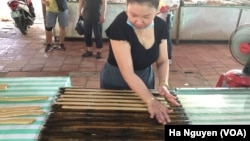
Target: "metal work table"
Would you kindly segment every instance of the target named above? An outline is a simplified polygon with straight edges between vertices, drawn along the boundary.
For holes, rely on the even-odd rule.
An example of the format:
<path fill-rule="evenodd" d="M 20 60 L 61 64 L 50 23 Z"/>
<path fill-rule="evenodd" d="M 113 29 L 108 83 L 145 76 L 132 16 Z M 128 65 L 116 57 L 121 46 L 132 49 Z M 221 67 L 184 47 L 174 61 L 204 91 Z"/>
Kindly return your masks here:
<path fill-rule="evenodd" d="M 237 125 L 241 124 L 246 125 L 250 124 L 250 88 L 177 88 L 175 92 L 185 111 L 190 120 L 192 125 L 199 124 L 204 124 L 211 125 L 216 124 L 220 125 L 224 124 L 229 125 L 233 125 L 233 124 Z"/>

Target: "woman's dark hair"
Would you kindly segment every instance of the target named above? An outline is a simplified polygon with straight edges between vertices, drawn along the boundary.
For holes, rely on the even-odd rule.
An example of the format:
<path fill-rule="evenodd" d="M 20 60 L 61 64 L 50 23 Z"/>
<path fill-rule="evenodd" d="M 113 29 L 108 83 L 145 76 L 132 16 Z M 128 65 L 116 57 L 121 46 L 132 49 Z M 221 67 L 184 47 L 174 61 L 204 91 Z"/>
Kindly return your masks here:
<path fill-rule="evenodd" d="M 127 0 L 127 4 L 132 3 L 145 3 L 156 8 L 157 9 L 158 9 L 159 3 L 160 0 Z"/>

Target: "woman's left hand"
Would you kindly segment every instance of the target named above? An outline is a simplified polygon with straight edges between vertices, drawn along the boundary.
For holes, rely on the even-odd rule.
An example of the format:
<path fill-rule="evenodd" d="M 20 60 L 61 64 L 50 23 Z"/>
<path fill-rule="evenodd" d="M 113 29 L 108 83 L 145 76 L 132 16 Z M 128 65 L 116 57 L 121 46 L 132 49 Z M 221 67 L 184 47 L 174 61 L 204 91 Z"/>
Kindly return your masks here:
<path fill-rule="evenodd" d="M 158 91 L 160 95 L 164 97 L 171 103 L 175 106 L 180 106 L 180 104 L 176 101 L 176 97 L 174 95 L 170 94 L 170 93 L 167 87 L 163 85 L 161 85 L 158 87 Z"/>

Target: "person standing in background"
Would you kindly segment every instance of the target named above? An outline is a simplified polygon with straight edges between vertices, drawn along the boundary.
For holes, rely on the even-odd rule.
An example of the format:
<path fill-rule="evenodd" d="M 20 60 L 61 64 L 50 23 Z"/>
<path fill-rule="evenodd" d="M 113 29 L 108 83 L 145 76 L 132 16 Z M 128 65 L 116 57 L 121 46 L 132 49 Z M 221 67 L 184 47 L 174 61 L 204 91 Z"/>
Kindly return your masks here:
<path fill-rule="evenodd" d="M 171 38 L 171 28 L 173 27 L 174 11 L 178 10 L 180 4 L 180 0 L 160 0 L 159 11 L 159 13 L 157 15 L 165 21 L 167 25 L 168 30 L 167 31 L 168 36 L 169 38 L 167 40 L 168 50 L 168 54 L 169 64 L 172 64 L 172 48 L 173 46 Z"/>
<path fill-rule="evenodd" d="M 87 46 L 87 51 L 81 55 L 83 56 L 81 57 L 88 57 L 93 56 L 93 52 L 92 45 L 93 47 L 92 34 L 92 30 L 94 31 L 96 47 L 97 47 L 97 51 L 96 58 L 99 59 L 102 57 L 101 53 L 101 49 L 103 48 L 102 29 L 102 24 L 104 23 L 105 19 L 106 8 L 107 2 L 106 0 L 79 0 L 79 10 L 78 8 L 79 17 L 83 18 L 84 22 L 84 26 L 85 34 L 84 34 L 86 46 Z"/>
<path fill-rule="evenodd" d="M 45 52 L 47 52 L 51 50 L 52 48 L 52 39 L 53 35 L 52 31 L 56 24 L 56 23 L 57 18 L 59 23 L 60 29 L 59 37 L 60 39 L 60 48 L 65 51 L 66 49 L 66 47 L 64 45 L 65 34 L 66 34 L 65 30 L 68 25 L 68 12 L 67 1 L 65 0 L 42 0 L 42 2 L 46 7 L 46 17 L 45 21 L 46 39 L 47 45 L 45 49 Z"/>

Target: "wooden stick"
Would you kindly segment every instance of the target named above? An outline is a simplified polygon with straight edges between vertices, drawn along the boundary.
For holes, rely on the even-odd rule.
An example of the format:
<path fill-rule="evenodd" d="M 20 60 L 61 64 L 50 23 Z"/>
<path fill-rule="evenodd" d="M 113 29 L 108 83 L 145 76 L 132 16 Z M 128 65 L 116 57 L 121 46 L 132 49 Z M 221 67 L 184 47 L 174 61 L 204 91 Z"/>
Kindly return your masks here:
<path fill-rule="evenodd" d="M 43 115 L 45 112 L 41 110 L 28 110 L 26 111 L 22 111 L 8 112 L 1 112 L 0 114 L 0 118 L 7 117 L 11 117 L 22 116 L 37 115 Z"/>
<path fill-rule="evenodd" d="M 121 93 L 120 91 L 116 90 L 106 90 L 102 91 L 97 89 L 98 90 L 94 89 L 90 89 L 86 91 L 67 91 L 60 95 L 62 96 L 67 95 L 79 95 L 94 96 L 120 96 L 120 98 L 128 97 L 129 98 L 134 98 L 139 99 L 139 98 L 136 93 L 132 92 L 131 93 L 125 92 L 127 93 Z M 166 99 L 158 94 L 159 95 L 155 94 L 154 94 L 159 100 L 161 99 L 164 100 Z M 112 91 L 111 93 L 109 92 Z M 71 96 L 67 96 L 69 97 Z"/>
<path fill-rule="evenodd" d="M 86 110 L 116 110 L 131 111 L 147 111 L 147 110 L 146 106 L 145 108 L 141 107 L 143 108 L 131 107 L 132 108 L 126 107 L 110 107 L 106 106 L 96 107 L 90 106 L 92 107 L 88 106 L 62 106 L 63 109 L 71 109 Z"/>
<path fill-rule="evenodd" d="M 146 105 L 144 104 L 131 104 L 133 103 L 128 104 L 124 103 L 126 104 L 122 103 L 108 103 L 110 102 L 103 103 L 87 102 L 56 102 L 53 104 L 62 105 L 79 105 L 94 106 L 109 106 L 124 107 L 146 107 Z"/>
<path fill-rule="evenodd" d="M 91 92 L 95 93 L 98 92 L 103 92 L 101 93 L 106 92 L 111 92 L 119 94 L 117 93 L 123 93 L 130 94 L 128 93 L 135 94 L 135 92 L 131 90 L 119 90 L 103 89 L 90 89 L 79 87 L 72 87 L 70 88 L 65 88 L 65 93 L 70 92 L 88 92 L 92 93 Z M 153 94 L 157 94 L 159 93 L 155 90 L 154 89 L 150 90 Z"/>
<path fill-rule="evenodd" d="M 112 99 L 100 99 L 86 98 L 82 99 L 76 98 L 60 98 L 56 100 L 58 101 L 56 102 L 88 102 L 103 103 L 116 103 L 117 106 L 120 106 L 121 103 L 126 103 L 130 105 L 135 103 L 139 104 L 143 104 L 144 106 L 144 102 L 140 100 L 133 100 L 135 99 L 128 100 Z M 160 101 L 160 102 L 168 107 L 171 107 L 168 105 L 170 104 L 165 101 Z"/>
<path fill-rule="evenodd" d="M 66 87 L 65 92 L 68 91 L 80 91 L 91 92 L 95 91 L 93 92 L 111 92 L 122 93 L 126 92 L 131 93 L 135 93 L 131 90 L 116 90 L 102 89 L 90 89 L 79 87 L 73 87 L 71 88 L 67 88 Z"/>
<path fill-rule="evenodd" d="M 131 93 L 127 92 L 114 92 L 102 91 L 104 92 L 100 91 L 67 91 L 63 93 L 66 94 L 79 94 L 86 95 L 84 94 L 89 95 L 121 95 L 125 96 L 130 95 L 137 96 L 137 95 L 136 93 L 132 93 L 131 91 Z"/>
<path fill-rule="evenodd" d="M 62 94 L 64 95 L 60 95 L 59 98 L 77 98 L 92 99 L 92 98 L 99 99 L 106 99 L 104 100 L 109 99 L 125 99 L 129 100 L 130 99 L 137 100 L 141 100 L 139 97 L 135 96 L 124 96 L 126 95 L 122 96 L 117 95 L 119 96 L 117 96 L 113 95 L 115 96 L 100 95 L 72 95 Z M 156 97 L 157 100 L 162 101 L 166 101 L 165 98 L 161 97 Z"/>
<path fill-rule="evenodd" d="M 99 95 L 62 95 L 58 97 L 64 98 L 68 97 L 66 98 L 88 98 L 88 99 L 92 98 L 107 99 L 131 99 L 140 100 L 140 98 L 138 97 L 124 96 L 113 96 Z"/>
<path fill-rule="evenodd" d="M 47 100 L 48 98 L 48 96 L 26 96 L 22 97 L 0 97 L 0 101 L 32 101 L 43 100 Z"/>
<path fill-rule="evenodd" d="M 0 119 L 0 125 L 9 124 L 30 124 L 34 122 L 36 120 L 32 118 L 8 118 L 6 119 Z"/>
<path fill-rule="evenodd" d="M 136 93 L 130 90 L 113 90 L 97 89 L 74 89 L 66 88 L 64 93 L 67 94 L 104 94 L 119 95 L 117 94 L 126 95 L 137 95 Z M 153 95 L 154 94 L 158 94 L 159 95 L 157 91 L 152 90 Z"/>
<path fill-rule="evenodd" d="M 71 92 L 66 92 L 63 94 L 74 94 L 89 95 L 116 95 L 129 96 L 127 95 L 132 96 L 130 95 L 134 96 L 138 96 L 134 93 L 119 93 L 105 92 L 97 91 L 99 92 L 91 91 L 93 92 L 86 91 L 88 92 L 82 91 L 69 91 Z"/>
<path fill-rule="evenodd" d="M 39 106 L 13 106 L 11 107 L 0 107 L 0 112 L 13 111 L 19 111 L 34 110 L 38 110 L 42 108 Z"/>
<path fill-rule="evenodd" d="M 119 104 L 120 103 L 138 103 L 143 104 L 143 101 L 142 100 L 138 100 L 130 99 L 131 100 L 123 99 L 125 100 L 119 99 L 108 99 L 96 98 L 98 99 L 94 98 L 86 98 L 82 99 L 76 98 L 60 98 L 56 100 L 59 101 L 70 101 L 74 102 L 72 101 L 85 102 L 109 102 L 113 103 L 115 102 Z"/>

